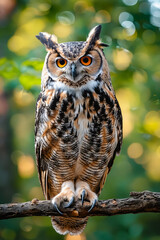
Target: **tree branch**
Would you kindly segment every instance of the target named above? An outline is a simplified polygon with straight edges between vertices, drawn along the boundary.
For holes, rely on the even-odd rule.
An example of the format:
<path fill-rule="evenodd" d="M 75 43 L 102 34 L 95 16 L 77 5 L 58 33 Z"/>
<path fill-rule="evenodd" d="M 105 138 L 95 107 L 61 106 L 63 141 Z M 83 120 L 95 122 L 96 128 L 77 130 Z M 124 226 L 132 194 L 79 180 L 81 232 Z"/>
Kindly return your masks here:
<path fill-rule="evenodd" d="M 108 216 L 121 214 L 134 213 L 151 212 L 160 213 L 160 193 L 146 191 L 142 192 L 131 192 L 129 198 L 119 199 L 111 199 L 102 201 L 100 200 L 92 210 L 91 212 L 88 212 L 89 207 L 89 203 L 87 202 L 84 203 L 83 208 L 80 201 L 73 204 L 72 207 L 66 208 L 59 208 L 63 212 L 63 216 L 74 216 L 78 217 L 93 216 Z M 0 204 L 0 219 L 5 219 L 21 217 L 34 216 L 58 216 L 60 215 L 53 206 L 51 202 L 46 200 L 42 201 L 35 199 L 31 200 L 33 201 L 28 202 L 20 203 Z"/>

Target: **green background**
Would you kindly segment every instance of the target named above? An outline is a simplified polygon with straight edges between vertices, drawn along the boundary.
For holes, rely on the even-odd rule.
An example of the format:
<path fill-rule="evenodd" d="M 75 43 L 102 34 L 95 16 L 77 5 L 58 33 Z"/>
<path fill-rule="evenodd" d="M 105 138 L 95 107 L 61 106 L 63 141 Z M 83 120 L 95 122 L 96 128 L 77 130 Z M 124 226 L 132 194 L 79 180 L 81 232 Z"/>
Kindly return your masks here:
<path fill-rule="evenodd" d="M 160 57 L 160 4 L 158 0 L 89 0 L 66 0 L 29 1 L 25 0 L 7 0 L 0 2 L 0 203 L 29 201 L 34 198 L 44 199 L 40 186 L 35 162 L 34 145 L 34 120 L 36 99 L 40 90 L 40 78 L 46 50 L 34 36 L 42 31 L 56 34 L 59 42 L 85 40 L 90 29 L 96 25 L 102 24 L 101 40 L 111 45 L 104 50 L 110 67 L 112 82 L 121 107 L 124 121 L 124 139 L 121 154 L 116 159 L 114 165 L 99 199 L 118 198 L 128 197 L 131 191 L 141 191 L 145 190 L 160 191 Z M 159 214 L 149 213 L 135 215 L 131 214 L 108 217 L 91 217 L 82 236 L 74 238 L 67 237 L 67 240 L 75 239 L 79 240 L 89 239 L 96 240 L 100 239 L 115 240 L 131 239 L 142 240 L 160 240 L 160 218 Z M 0 221 L 0 240 L 55 239 L 65 239 L 52 229 L 49 217 L 29 217 L 20 219 L 13 219 Z"/>

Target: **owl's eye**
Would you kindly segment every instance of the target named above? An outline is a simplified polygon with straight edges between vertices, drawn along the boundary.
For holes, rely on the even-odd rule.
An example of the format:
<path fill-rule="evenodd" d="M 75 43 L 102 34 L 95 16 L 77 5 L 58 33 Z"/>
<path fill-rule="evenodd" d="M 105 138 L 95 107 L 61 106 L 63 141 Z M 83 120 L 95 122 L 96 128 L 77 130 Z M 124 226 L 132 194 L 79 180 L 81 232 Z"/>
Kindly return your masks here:
<path fill-rule="evenodd" d="M 68 61 L 62 58 L 61 58 L 57 60 L 56 63 L 59 68 L 62 68 L 66 66 L 67 62 Z"/>
<path fill-rule="evenodd" d="M 88 56 L 83 56 L 80 60 L 81 64 L 86 65 L 84 66 L 89 66 L 91 63 L 92 62 L 92 58 Z"/>

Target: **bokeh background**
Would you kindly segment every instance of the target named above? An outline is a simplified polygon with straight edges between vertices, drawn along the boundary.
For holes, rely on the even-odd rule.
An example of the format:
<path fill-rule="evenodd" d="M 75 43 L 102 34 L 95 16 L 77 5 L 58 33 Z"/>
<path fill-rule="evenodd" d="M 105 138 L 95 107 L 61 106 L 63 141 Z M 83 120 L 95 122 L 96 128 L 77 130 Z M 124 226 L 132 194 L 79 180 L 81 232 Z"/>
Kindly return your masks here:
<path fill-rule="evenodd" d="M 111 46 L 104 50 L 110 67 L 113 85 L 122 110 L 124 122 L 124 140 L 121 154 L 117 158 L 100 197 L 102 199 L 128 197 L 130 191 L 141 191 L 145 190 L 160 191 L 160 30 L 160 0 L 154 0 L 61 0 L 0 0 L 0 203 L 29 201 L 34 198 L 44 199 L 39 182 L 35 163 L 34 144 L 34 120 L 36 99 L 40 90 L 40 79 L 44 58 L 46 53 L 45 49 L 35 37 L 39 32 L 44 31 L 56 34 L 60 42 L 78 40 L 85 40 L 90 29 L 97 24 L 102 24 L 102 41 L 107 43 Z M 160 240 L 160 218 L 158 214 L 149 213 L 135 215 L 131 214 L 109 217 L 94 217 L 90 219 L 83 234 L 74 238 L 69 236 L 65 237 L 59 235 L 52 229 L 49 217 L 30 217 L 0 221 L 0 240 L 64 239 L 91 240 L 105 239 L 110 240 L 133 240 Z"/>

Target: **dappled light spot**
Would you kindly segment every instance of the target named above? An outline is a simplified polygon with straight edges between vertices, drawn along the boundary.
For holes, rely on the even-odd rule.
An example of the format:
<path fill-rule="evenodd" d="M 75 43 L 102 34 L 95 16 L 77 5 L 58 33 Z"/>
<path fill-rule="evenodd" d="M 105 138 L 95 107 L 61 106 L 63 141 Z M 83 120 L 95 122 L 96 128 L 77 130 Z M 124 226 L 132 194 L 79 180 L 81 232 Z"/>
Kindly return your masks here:
<path fill-rule="evenodd" d="M 122 109 L 123 119 L 123 124 L 124 128 L 123 129 L 123 134 L 124 138 L 126 137 L 133 131 L 134 127 L 134 122 L 133 115 L 130 111 L 126 110 L 125 113 Z"/>
<path fill-rule="evenodd" d="M 151 180 L 158 181 L 160 181 L 160 155 L 158 151 L 154 151 L 156 152 L 149 152 L 151 153 L 147 154 L 146 159 L 147 157 L 147 164 L 145 166 L 146 171 L 148 176 Z"/>
<path fill-rule="evenodd" d="M 137 37 L 137 33 L 136 29 L 132 35 L 130 35 L 130 29 L 124 29 L 124 37 L 125 35 L 127 36 L 123 39 L 125 39 L 129 41 L 134 41 Z M 132 29 L 131 30 L 132 32 Z"/>
<path fill-rule="evenodd" d="M 135 25 L 134 26 L 133 22 L 129 21 L 124 21 L 120 24 L 123 25 L 121 26 L 125 28 L 128 35 L 130 36 L 134 34 L 136 30 Z"/>
<path fill-rule="evenodd" d="M 138 143 L 132 143 L 128 148 L 127 152 L 129 157 L 135 159 L 139 158 L 142 156 L 144 149 L 143 151 L 143 147 L 142 144 Z"/>
<path fill-rule="evenodd" d="M 70 25 L 65 25 L 64 27 L 64 24 L 57 22 L 54 24 L 53 31 L 54 33 L 57 37 L 62 38 L 66 38 L 71 34 L 73 29 L 72 28 Z"/>
<path fill-rule="evenodd" d="M 132 91 L 128 88 L 122 88 L 118 90 L 117 89 L 116 95 L 121 107 L 123 118 L 123 133 L 124 137 L 125 137 L 131 133 L 134 127 L 135 120 L 135 116 L 131 110 L 132 109 L 139 105 L 139 95 L 135 92 Z"/>
<path fill-rule="evenodd" d="M 129 6 L 131 6 L 135 5 L 138 1 L 139 0 L 122 0 L 124 3 L 125 4 Z"/>
<path fill-rule="evenodd" d="M 34 161 L 32 157 L 28 155 L 29 156 L 25 155 L 23 155 L 19 157 L 18 162 L 18 169 L 19 175 L 23 178 L 29 178 L 33 176 L 35 170 L 35 166 Z"/>
<path fill-rule="evenodd" d="M 151 4 L 150 11 L 152 16 L 151 16 L 150 20 L 152 25 L 157 26 L 155 27 L 160 27 L 160 4 L 159 0 L 153 0 Z"/>
<path fill-rule="evenodd" d="M 150 111 L 150 113 L 149 111 L 145 117 L 144 123 L 144 127 L 147 132 L 156 136 L 160 138 L 160 111 Z"/>
<path fill-rule="evenodd" d="M 22 36 L 14 35 L 8 42 L 8 47 L 11 51 L 16 52 L 17 52 L 22 49 L 24 50 L 25 46 L 25 41 L 24 43 L 23 38 Z"/>
<path fill-rule="evenodd" d="M 20 228 L 25 232 L 30 232 L 32 229 L 32 224 L 31 226 L 28 222 L 24 221 L 21 221 L 20 224 Z"/>
<path fill-rule="evenodd" d="M 39 10 L 46 13 L 47 12 L 48 12 L 51 7 L 51 4 L 48 2 L 42 2 L 40 3 L 39 1 L 38 8 Z"/>
<path fill-rule="evenodd" d="M 60 13 L 57 15 L 58 21 L 59 19 L 59 22 L 65 25 L 69 25 L 74 23 L 75 22 L 75 18 L 74 14 L 70 11 L 65 11 Z"/>
<path fill-rule="evenodd" d="M 99 23 L 99 24 L 103 23 L 107 23 L 111 22 L 111 16 L 109 12 L 105 10 L 101 10 L 97 12 L 95 16 L 95 22 Z"/>
<path fill-rule="evenodd" d="M 126 34 L 129 36 L 131 36 L 135 34 L 136 30 L 135 26 L 133 22 L 134 18 L 133 17 L 130 13 L 126 12 L 121 12 L 123 13 L 120 13 L 119 17 L 119 21 L 122 27 L 126 30 Z"/>
<path fill-rule="evenodd" d="M 126 12 L 121 12 L 119 16 L 119 21 L 121 25 L 124 21 L 132 21 L 133 23 L 134 18 L 133 17 L 130 13 Z"/>
<path fill-rule="evenodd" d="M 112 30 L 113 31 L 112 34 L 113 32 L 113 37 L 118 39 L 118 43 L 119 43 L 119 40 L 125 40 L 132 41 L 136 39 L 137 37 L 137 32 L 135 31 L 133 35 L 130 35 L 126 32 L 129 31 L 125 28 L 121 27 L 117 27 Z M 121 44 L 121 43 L 119 44 L 120 46 Z"/>
<path fill-rule="evenodd" d="M 35 229 L 35 223 L 34 221 L 36 217 L 34 219 L 32 218 L 22 218 L 20 222 L 20 227 L 21 231 L 25 237 L 25 239 L 37 239 L 37 237 L 38 231 L 36 227 Z"/>
<path fill-rule="evenodd" d="M 112 34 L 114 38 L 117 38 L 119 44 L 119 39 L 120 40 L 125 40 L 130 41 L 134 41 L 137 37 L 137 32 L 135 28 L 135 26 L 133 26 L 132 22 L 128 21 L 125 21 L 123 23 L 123 27 L 116 27 L 112 30 Z M 121 47 L 121 41 L 120 42 L 119 46 L 120 45 Z M 128 25 L 128 22 L 129 22 L 130 25 Z"/>
<path fill-rule="evenodd" d="M 141 166 L 145 166 L 145 165 L 148 161 L 145 156 L 144 154 L 143 156 L 138 158 L 134 158 L 134 161 L 138 164 L 143 165 Z M 145 149 L 143 147 L 143 153 L 145 153 Z"/>
<path fill-rule="evenodd" d="M 22 142 L 22 145 L 25 140 L 26 140 L 26 136 L 29 131 L 30 127 L 28 123 L 29 118 L 28 120 L 24 114 L 16 114 L 12 115 L 10 122 L 11 126 L 14 130 L 16 134 L 16 137 L 21 140 L 19 141 Z"/>
<path fill-rule="evenodd" d="M 65 240 L 86 240 L 86 238 L 84 234 L 83 233 L 79 235 L 73 235 L 67 234 Z"/>
<path fill-rule="evenodd" d="M 143 83 L 147 82 L 148 78 L 147 73 L 143 70 L 139 71 L 135 71 L 133 75 L 133 79 L 135 83 Z"/>
<path fill-rule="evenodd" d="M 27 92 L 23 90 L 21 90 L 15 89 L 14 92 L 13 96 L 14 98 L 15 103 L 20 107 L 24 107 L 29 105 L 34 102 L 34 98 L 32 94 L 32 93 Z"/>
<path fill-rule="evenodd" d="M 18 22 L 20 27 L 21 26 L 27 22 L 28 21 L 29 21 L 35 17 L 42 14 L 41 13 L 39 10 L 39 6 L 35 8 L 36 7 L 27 6 L 29 7 L 24 8 L 20 13 L 18 17 Z"/>
<path fill-rule="evenodd" d="M 128 68 L 132 60 L 132 53 L 125 49 L 117 49 L 113 51 L 113 60 L 115 67 L 119 70 L 124 70 Z"/>
<path fill-rule="evenodd" d="M 33 19 L 25 23 L 18 28 L 14 35 L 10 38 L 8 42 L 8 46 L 9 50 L 19 55 L 24 55 L 30 51 L 32 49 L 39 45 L 39 42 L 36 40 L 35 35 L 38 33 L 42 31 L 45 25 L 45 20 L 40 19 L 36 18 L 38 19 Z"/>

